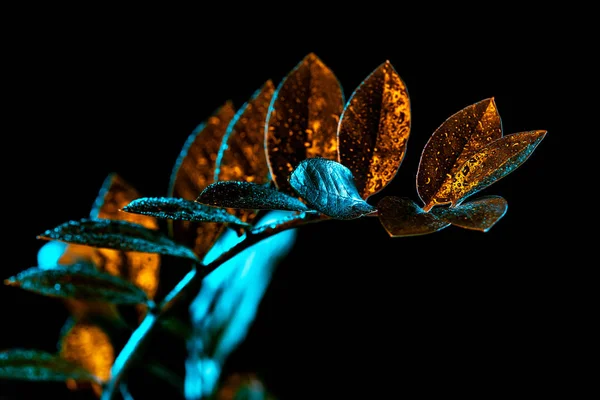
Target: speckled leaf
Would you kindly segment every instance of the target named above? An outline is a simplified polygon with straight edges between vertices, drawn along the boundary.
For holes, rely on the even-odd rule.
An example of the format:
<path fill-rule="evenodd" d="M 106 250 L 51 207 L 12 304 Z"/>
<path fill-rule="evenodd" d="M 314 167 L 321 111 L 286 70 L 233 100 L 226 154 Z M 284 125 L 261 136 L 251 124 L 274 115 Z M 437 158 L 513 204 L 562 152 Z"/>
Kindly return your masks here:
<path fill-rule="evenodd" d="M 91 372 L 102 381 L 105 382 L 109 380 L 111 373 L 111 368 L 115 359 L 115 349 L 107 333 L 99 326 L 87 321 L 76 321 L 63 328 L 64 332 L 61 337 L 58 346 L 60 350 L 60 357 L 82 367 Z M 97 395 L 101 394 L 102 390 L 100 385 L 93 385 L 93 388 Z"/>
<path fill-rule="evenodd" d="M 235 216 L 220 208 L 208 206 L 197 202 L 182 199 L 166 197 L 151 197 L 137 199 L 132 202 L 123 209 L 124 212 L 137 213 L 154 216 L 158 218 L 165 219 L 181 220 L 195 222 L 214 222 L 225 223 L 236 226 L 246 227 L 250 226 L 241 221 Z"/>
<path fill-rule="evenodd" d="M 41 351 L 35 350 L 14 349 L 0 352 L 0 378 L 5 379 L 35 381 L 64 381 L 68 379 L 88 381 L 99 381 L 92 373 L 81 367 L 56 355 Z"/>
<path fill-rule="evenodd" d="M 59 266 L 49 269 L 45 269 L 36 267 L 25 270 L 14 276 L 5 280 L 5 284 L 47 296 L 69 298 L 97 302 L 108 302 L 118 304 L 133 304 L 146 303 L 148 299 L 145 293 L 135 285 L 118 277 L 96 270 L 92 264 L 75 264 L 67 267 Z"/>
<path fill-rule="evenodd" d="M 433 206 L 451 203 L 452 180 L 462 164 L 483 147 L 502 137 L 502 128 L 500 116 L 493 98 L 489 98 L 467 107 L 453 115 L 445 121 L 436 130 L 430 138 L 422 152 L 417 175 L 417 191 L 424 204 L 424 209 L 428 211 Z"/>
<path fill-rule="evenodd" d="M 389 61 L 386 61 L 367 77 L 355 91 L 344 108 L 338 130 L 339 161 L 350 169 L 353 174 L 357 188 L 364 200 L 383 189 L 395 176 L 404 158 L 410 132 L 411 115 L 409 98 L 406 86 Z"/>
<path fill-rule="evenodd" d="M 169 186 L 168 196 L 192 201 L 199 195 L 204 188 L 214 181 L 217 156 L 227 129 L 235 114 L 235 110 L 231 102 L 226 102 L 223 106 L 216 110 L 210 118 L 195 129 L 187 139 L 174 166 Z M 188 221 L 167 220 L 170 235 L 177 242 L 192 248 L 199 258 L 203 257 L 214 244 L 224 228 L 223 224 L 213 223 L 195 223 Z"/>
<path fill-rule="evenodd" d="M 460 205 L 455 207 L 435 207 L 430 211 L 441 220 L 462 228 L 486 232 L 505 215 L 508 206 L 506 200 L 499 196 L 486 196 Z"/>
<path fill-rule="evenodd" d="M 197 261 L 197 257 L 190 249 L 175 242 L 157 231 L 151 230 L 139 225 L 124 221 L 97 219 L 83 219 L 76 221 L 71 221 L 64 223 L 53 229 L 48 230 L 37 237 L 41 239 L 62 241 L 67 243 L 80 244 L 94 247 L 128 251 L 146 252 L 187 258 Z"/>
<path fill-rule="evenodd" d="M 305 158 L 320 157 L 338 161 L 337 144 L 337 129 L 340 115 L 343 109 L 344 101 L 342 89 L 335 75 L 316 55 L 311 53 L 304 58 L 282 81 L 274 94 L 267 121 L 266 140 L 267 159 L 273 180 L 279 190 L 288 194 L 294 194 L 288 180 L 293 169 Z"/>
<path fill-rule="evenodd" d="M 345 220 L 358 218 L 377 210 L 363 200 L 355 187 L 352 174 L 348 168 L 337 162 L 321 158 L 311 158 L 301 162 L 291 175 L 290 182 L 294 190 L 314 209 L 332 218 Z"/>
<path fill-rule="evenodd" d="M 232 208 L 262 210 L 308 211 L 308 207 L 298 199 L 278 191 L 267 185 L 261 185 L 249 182 L 227 181 L 216 182 L 208 186 L 200 195 L 197 200 L 198 202 L 212 206 Z"/>
<path fill-rule="evenodd" d="M 238 112 L 229 125 L 223 140 L 217 157 L 214 181 L 246 181 L 261 184 L 269 182 L 270 178 L 265 152 L 265 126 L 268 110 L 274 91 L 274 84 L 269 79 L 260 89 L 255 92 L 251 98 Z"/>
<path fill-rule="evenodd" d="M 452 182 L 450 199 L 453 205 L 458 205 L 469 196 L 482 190 L 512 172 L 525 162 L 545 136 L 547 131 L 534 131 L 512 134 L 495 141 L 478 151 L 459 168 L 454 176 Z"/>
<path fill-rule="evenodd" d="M 380 200 L 377 206 L 379 219 L 385 229 L 391 237 L 415 236 L 433 233 L 450 226 L 450 223 L 443 221 L 433 214 L 426 212 L 410 199 L 392 196 L 388 196 Z"/>

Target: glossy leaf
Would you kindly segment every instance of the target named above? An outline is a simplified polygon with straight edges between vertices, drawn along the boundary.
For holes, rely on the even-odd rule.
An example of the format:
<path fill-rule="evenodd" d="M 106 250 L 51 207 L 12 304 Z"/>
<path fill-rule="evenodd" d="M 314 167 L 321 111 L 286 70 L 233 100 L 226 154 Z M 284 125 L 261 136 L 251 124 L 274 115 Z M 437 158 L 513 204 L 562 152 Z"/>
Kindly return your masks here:
<path fill-rule="evenodd" d="M 70 326 L 62 336 L 59 343 L 60 355 L 63 358 L 90 371 L 102 381 L 108 381 L 111 375 L 111 368 L 115 359 L 115 350 L 107 333 L 97 325 L 84 321 L 77 321 Z M 93 388 L 98 396 L 101 392 L 101 386 L 94 386 Z"/>
<path fill-rule="evenodd" d="M 352 174 L 348 168 L 337 162 L 321 158 L 313 158 L 302 161 L 293 172 L 290 178 L 291 185 L 301 197 L 305 199 L 309 205 L 318 211 L 330 217 L 344 220 L 358 218 L 377 210 L 363 200 L 355 187 Z"/>
<path fill-rule="evenodd" d="M 246 181 L 261 184 L 269 182 L 270 178 L 265 152 L 265 125 L 269 107 L 274 91 L 274 84 L 269 80 L 260 89 L 255 92 L 251 98 L 238 112 L 230 123 L 217 156 L 214 181 Z"/>
<path fill-rule="evenodd" d="M 108 302 L 118 304 L 133 304 L 144 303 L 148 301 L 146 294 L 139 288 L 133 284 L 121 278 L 96 270 L 94 266 L 89 264 L 76 264 L 66 267 L 57 267 L 46 269 L 36 267 L 28 269 L 12 277 L 5 280 L 5 284 L 47 296 L 69 298 L 99 302 Z"/>
<path fill-rule="evenodd" d="M 351 170 L 358 190 L 364 200 L 382 190 L 395 176 L 404 158 L 410 132 L 411 115 L 409 98 L 406 86 L 389 61 L 386 61 L 368 76 L 353 93 L 343 111 L 338 130 L 339 161 Z"/>
<path fill-rule="evenodd" d="M 417 176 L 417 190 L 426 211 L 436 205 L 448 204 L 452 202 L 452 181 L 460 166 L 479 150 L 496 140 L 502 138 L 502 126 L 496 105 L 493 98 L 489 98 L 467 107 L 453 115 L 445 121 L 435 131 L 425 146 L 421 155 Z"/>
<path fill-rule="evenodd" d="M 71 221 L 64 223 L 53 229 L 48 230 L 37 237 L 40 239 L 57 240 L 69 243 L 126 251 L 134 251 L 167 255 L 188 258 L 196 261 L 197 257 L 190 249 L 175 242 L 157 231 L 147 229 L 142 226 L 124 221 L 97 219 L 83 219 L 76 221 Z"/>
<path fill-rule="evenodd" d="M 168 194 L 170 197 L 181 198 L 192 201 L 199 195 L 204 188 L 214 181 L 217 157 L 227 129 L 235 115 L 235 111 L 231 102 L 227 102 L 218 109 L 208 120 L 197 127 L 188 138 L 175 164 L 171 177 Z M 167 220 L 168 225 L 171 236 L 178 242 L 192 248 L 199 258 L 203 257 L 214 244 L 224 228 L 223 224 L 213 223 L 195 223 L 188 221 Z"/>
<path fill-rule="evenodd" d="M 539 130 L 508 135 L 492 143 L 478 151 L 460 167 L 454 176 L 452 182 L 450 199 L 453 205 L 459 204 L 467 197 L 482 190 L 515 170 L 525 162 L 546 135 L 546 131 Z"/>
<path fill-rule="evenodd" d="M 342 88 L 334 74 L 316 55 L 311 53 L 304 58 L 282 81 L 274 94 L 267 121 L 266 142 L 267 158 L 273 181 L 279 190 L 288 194 L 294 194 L 288 180 L 293 169 L 304 159 L 315 157 L 338 160 L 337 143 L 337 127 L 344 103 Z"/>
<path fill-rule="evenodd" d="M 208 186 L 200 195 L 197 200 L 198 202 L 212 206 L 233 208 L 263 210 L 309 211 L 307 206 L 296 198 L 278 191 L 266 185 L 261 185 L 249 182 L 224 181 L 222 182 L 216 182 Z"/>
<path fill-rule="evenodd" d="M 508 206 L 506 200 L 499 196 L 486 196 L 460 205 L 455 207 L 435 207 L 430 211 L 441 220 L 462 228 L 486 232 L 505 215 Z"/>
<path fill-rule="evenodd" d="M 68 379 L 88 381 L 97 381 L 98 379 L 89 371 L 57 355 L 51 354 L 46 352 L 35 350 L 14 349 L 0 352 L 0 378 L 5 379 L 35 381 L 64 381 Z"/>
<path fill-rule="evenodd" d="M 440 219 L 432 213 L 427 213 L 415 203 L 411 199 L 391 196 L 387 196 L 380 200 L 377 206 L 380 222 L 391 237 L 415 236 L 433 233 L 449 226 L 451 224 Z"/>
<path fill-rule="evenodd" d="M 181 220 L 195 222 L 214 222 L 225 223 L 236 226 L 245 227 L 250 226 L 241 221 L 235 216 L 220 208 L 208 206 L 197 202 L 182 199 L 166 197 L 151 197 L 136 199 L 127 206 L 123 208 L 124 212 L 137 213 L 154 216 L 158 218 L 165 219 Z"/>

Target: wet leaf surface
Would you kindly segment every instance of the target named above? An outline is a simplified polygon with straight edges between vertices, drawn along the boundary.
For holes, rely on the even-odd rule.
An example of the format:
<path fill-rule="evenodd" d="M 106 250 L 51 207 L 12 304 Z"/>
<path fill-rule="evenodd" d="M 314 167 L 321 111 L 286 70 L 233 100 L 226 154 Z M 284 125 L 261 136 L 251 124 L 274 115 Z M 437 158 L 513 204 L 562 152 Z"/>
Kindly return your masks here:
<path fill-rule="evenodd" d="M 440 206 L 442 207 L 434 207 L 431 212 L 443 221 L 462 228 L 476 230 L 486 232 L 505 215 L 508 207 L 507 201 L 503 198 L 499 196 L 488 196 L 467 202 L 455 207 Z"/>
<path fill-rule="evenodd" d="M 292 171 L 303 159 L 319 157 L 338 161 L 337 142 L 337 128 L 344 104 L 342 89 L 335 75 L 316 55 L 311 53 L 304 58 L 282 81 L 275 92 L 268 115 L 266 140 L 267 158 L 273 181 L 279 190 L 288 194 L 294 194 L 288 180 Z"/>
<path fill-rule="evenodd" d="M 450 117 L 433 133 L 422 152 L 417 175 L 417 191 L 424 204 L 424 209 L 429 210 L 432 206 L 452 203 L 452 180 L 462 164 L 483 147 L 502 137 L 502 129 L 500 116 L 493 98 L 489 98 L 476 103 L 461 110 Z"/>
<path fill-rule="evenodd" d="M 409 96 L 405 84 L 389 62 L 385 62 L 369 75 L 353 93 L 343 111 L 338 131 L 339 151 L 339 161 L 350 169 L 354 177 L 358 191 L 364 199 L 382 190 L 395 176 L 404 158 L 410 132 L 411 117 Z"/>
<path fill-rule="evenodd" d="M 450 226 L 451 224 L 440 219 L 432 213 L 427 213 L 409 198 L 405 198 L 389 196 L 380 200 L 378 204 L 378 215 L 381 223 L 391 237 L 415 236 L 433 233 Z"/>
<path fill-rule="evenodd" d="M 358 218 L 377 210 L 362 199 L 354 184 L 352 174 L 348 168 L 337 162 L 321 158 L 312 158 L 303 161 L 293 172 L 290 179 L 291 185 L 302 198 L 306 200 L 308 204 L 316 210 L 330 217 L 344 220 Z"/>
<path fill-rule="evenodd" d="M 260 185 L 249 182 L 224 181 L 222 182 L 216 182 L 210 185 L 202 192 L 197 201 L 201 203 L 213 206 L 245 209 L 268 210 L 308 211 L 308 207 L 298 199 L 278 191 L 266 185 Z"/>
<path fill-rule="evenodd" d="M 47 296 L 69 298 L 97 302 L 108 302 L 118 304 L 135 304 L 147 302 L 148 298 L 142 290 L 133 284 L 116 276 L 98 271 L 93 264 L 75 264 L 65 267 L 59 266 L 48 269 L 34 267 L 21 272 L 17 275 L 5 280 L 5 284 Z"/>
<path fill-rule="evenodd" d="M 56 355 L 41 351 L 35 350 L 14 349 L 6 351 L 0 352 L 0 378 L 7 379 L 34 381 L 64 381 L 68 379 L 88 381 L 95 381 L 98 379 L 92 373 L 77 365 Z"/>
<path fill-rule="evenodd" d="M 194 253 L 186 247 L 174 242 L 164 235 L 157 231 L 147 229 L 142 226 L 124 221 L 97 219 L 80 219 L 66 222 L 53 229 L 48 230 L 38 236 L 39 239 L 54 240 L 94 247 L 126 251 L 134 251 L 167 255 L 192 259 L 196 262 L 197 258 Z"/>

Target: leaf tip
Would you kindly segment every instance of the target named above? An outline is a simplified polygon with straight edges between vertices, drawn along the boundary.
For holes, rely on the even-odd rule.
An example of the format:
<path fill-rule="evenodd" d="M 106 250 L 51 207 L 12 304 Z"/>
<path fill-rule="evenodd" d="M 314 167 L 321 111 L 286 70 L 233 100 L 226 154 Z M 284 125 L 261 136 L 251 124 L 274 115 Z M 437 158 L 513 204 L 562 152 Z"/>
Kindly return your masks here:
<path fill-rule="evenodd" d="M 13 277 L 8 278 L 3 281 L 5 285 L 10 286 L 16 287 L 20 287 L 20 283 L 15 279 L 17 278 L 13 276 Z"/>

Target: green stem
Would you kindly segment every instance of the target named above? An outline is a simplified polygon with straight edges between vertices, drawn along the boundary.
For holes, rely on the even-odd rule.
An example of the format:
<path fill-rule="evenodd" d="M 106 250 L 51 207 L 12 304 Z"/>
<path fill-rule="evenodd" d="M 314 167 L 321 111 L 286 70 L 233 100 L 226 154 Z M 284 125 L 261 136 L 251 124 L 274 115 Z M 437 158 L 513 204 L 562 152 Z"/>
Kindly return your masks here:
<path fill-rule="evenodd" d="M 318 214 L 301 213 L 291 217 L 276 225 L 272 224 L 250 230 L 246 234 L 245 238 L 211 263 L 192 269 L 167 295 L 159 305 L 149 311 L 145 318 L 133 333 L 119 354 L 114 363 L 111 372 L 111 378 L 105 385 L 102 395 L 100 400 L 111 400 L 116 393 L 126 373 L 133 363 L 133 361 L 160 321 L 171 313 L 170 311 L 189 304 L 200 289 L 203 278 L 220 266 L 243 251 L 257 243 L 281 232 L 307 224 L 327 220 Z"/>

